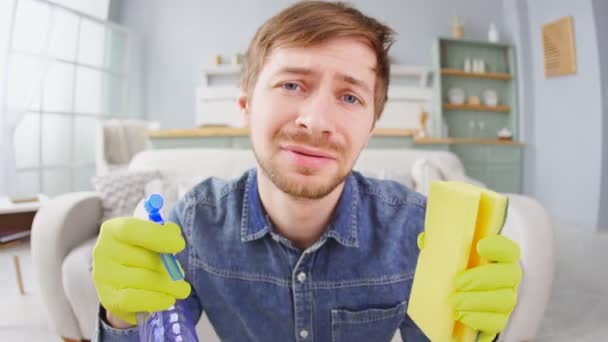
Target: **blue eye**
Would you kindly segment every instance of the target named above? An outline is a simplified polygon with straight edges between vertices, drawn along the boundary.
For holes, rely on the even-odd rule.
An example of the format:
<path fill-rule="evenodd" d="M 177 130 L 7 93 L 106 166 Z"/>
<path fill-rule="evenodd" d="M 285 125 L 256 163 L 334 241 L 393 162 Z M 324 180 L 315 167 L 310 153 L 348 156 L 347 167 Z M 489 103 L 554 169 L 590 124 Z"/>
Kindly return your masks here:
<path fill-rule="evenodd" d="M 344 95 L 343 98 L 347 103 L 351 104 L 355 104 L 359 102 L 358 98 L 352 95 L 348 94 L 349 95 Z"/>
<path fill-rule="evenodd" d="M 292 90 L 297 90 L 299 87 L 299 85 L 295 83 L 289 82 L 285 83 L 282 86 L 284 89 L 294 91 Z"/>

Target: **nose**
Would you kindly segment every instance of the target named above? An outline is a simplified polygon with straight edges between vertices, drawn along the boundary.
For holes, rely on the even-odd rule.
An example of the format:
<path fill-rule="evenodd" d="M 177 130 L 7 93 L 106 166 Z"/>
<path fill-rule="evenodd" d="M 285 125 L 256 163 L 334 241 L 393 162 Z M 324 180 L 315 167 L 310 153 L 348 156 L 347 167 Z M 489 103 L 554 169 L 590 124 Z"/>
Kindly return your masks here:
<path fill-rule="evenodd" d="M 317 91 L 309 97 L 301 107 L 296 120 L 296 125 L 301 128 L 308 130 L 313 136 L 318 135 L 331 135 L 335 130 L 332 114 L 334 110 L 332 108 L 334 102 L 333 101 L 332 95 L 322 91 Z"/>

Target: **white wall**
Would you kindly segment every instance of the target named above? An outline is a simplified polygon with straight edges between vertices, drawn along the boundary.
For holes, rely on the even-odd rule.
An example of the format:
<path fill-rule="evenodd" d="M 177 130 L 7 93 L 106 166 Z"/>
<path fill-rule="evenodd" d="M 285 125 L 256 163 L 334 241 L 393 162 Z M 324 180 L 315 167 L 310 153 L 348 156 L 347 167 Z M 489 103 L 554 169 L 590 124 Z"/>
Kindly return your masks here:
<path fill-rule="evenodd" d="M 221 54 L 229 57 L 238 52 L 244 52 L 256 29 L 267 19 L 295 1 L 291 0 L 237 0 L 215 1 L 185 0 L 172 1 L 152 0 L 130 0 L 126 1 L 114 1 L 110 13 L 115 21 L 133 29 L 140 37 L 142 52 L 143 74 L 136 77 L 143 86 L 141 108 L 150 119 L 161 121 L 162 127 L 191 127 L 195 124 L 194 89 L 199 84 L 200 68 L 211 65 L 214 55 Z M 465 36 L 476 39 L 485 39 L 490 22 L 494 20 L 500 31 L 504 31 L 500 1 L 474 0 L 357 0 L 352 2 L 357 8 L 391 25 L 399 34 L 398 41 L 392 49 L 396 62 L 431 66 L 431 48 L 433 40 L 440 36 L 449 36 L 451 31 L 451 17 L 458 14 L 465 19 Z"/>
<path fill-rule="evenodd" d="M 525 162 L 532 178 L 532 194 L 544 204 L 553 216 L 560 220 L 573 222 L 591 229 L 597 227 L 599 207 L 602 149 L 602 116 L 598 50 L 596 30 L 591 0 L 537 0 L 527 2 L 530 37 L 533 107 L 528 113 L 533 124 L 534 131 L 526 145 L 526 153 L 531 153 L 535 157 Z M 577 50 L 577 74 L 547 79 L 544 74 L 541 28 L 543 24 L 571 14 L 574 19 L 575 42 Z"/>

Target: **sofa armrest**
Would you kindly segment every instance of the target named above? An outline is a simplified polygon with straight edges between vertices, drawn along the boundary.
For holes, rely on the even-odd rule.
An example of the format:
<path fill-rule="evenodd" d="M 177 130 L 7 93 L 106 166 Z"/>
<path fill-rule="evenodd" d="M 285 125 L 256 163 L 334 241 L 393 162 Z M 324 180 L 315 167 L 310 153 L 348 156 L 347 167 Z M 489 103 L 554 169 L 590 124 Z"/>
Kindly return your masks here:
<path fill-rule="evenodd" d="M 48 310 L 52 329 L 61 336 L 80 340 L 82 336 L 76 319 L 65 293 L 62 280 L 62 264 L 65 258 L 72 249 L 98 234 L 100 221 L 102 216 L 101 198 L 95 192 L 78 192 L 58 196 L 47 201 L 36 214 L 32 225 L 31 244 L 32 261 L 37 280 L 38 280 L 43 302 Z"/>
<path fill-rule="evenodd" d="M 503 228 L 502 234 L 517 242 L 521 249 L 521 256 L 520 263 L 523 273 L 522 281 L 519 288 L 518 303 L 505 330 L 501 333 L 499 341 L 509 342 L 514 341 L 525 341 L 534 340 L 545 312 L 550 297 L 554 275 L 555 263 L 555 240 L 552 223 L 546 211 L 539 202 L 529 197 L 517 194 L 506 194 L 509 198 L 509 208 L 506 222 Z"/>

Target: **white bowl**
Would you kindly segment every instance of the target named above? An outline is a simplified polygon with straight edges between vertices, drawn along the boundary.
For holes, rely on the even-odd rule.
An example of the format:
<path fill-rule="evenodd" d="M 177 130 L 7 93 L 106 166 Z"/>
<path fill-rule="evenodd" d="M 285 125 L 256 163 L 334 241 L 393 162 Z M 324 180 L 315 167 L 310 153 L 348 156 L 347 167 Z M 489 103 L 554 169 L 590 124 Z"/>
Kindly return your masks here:
<path fill-rule="evenodd" d="M 449 103 L 454 104 L 463 104 L 465 100 L 465 93 L 463 89 L 459 88 L 450 88 L 448 92 L 448 99 Z"/>

